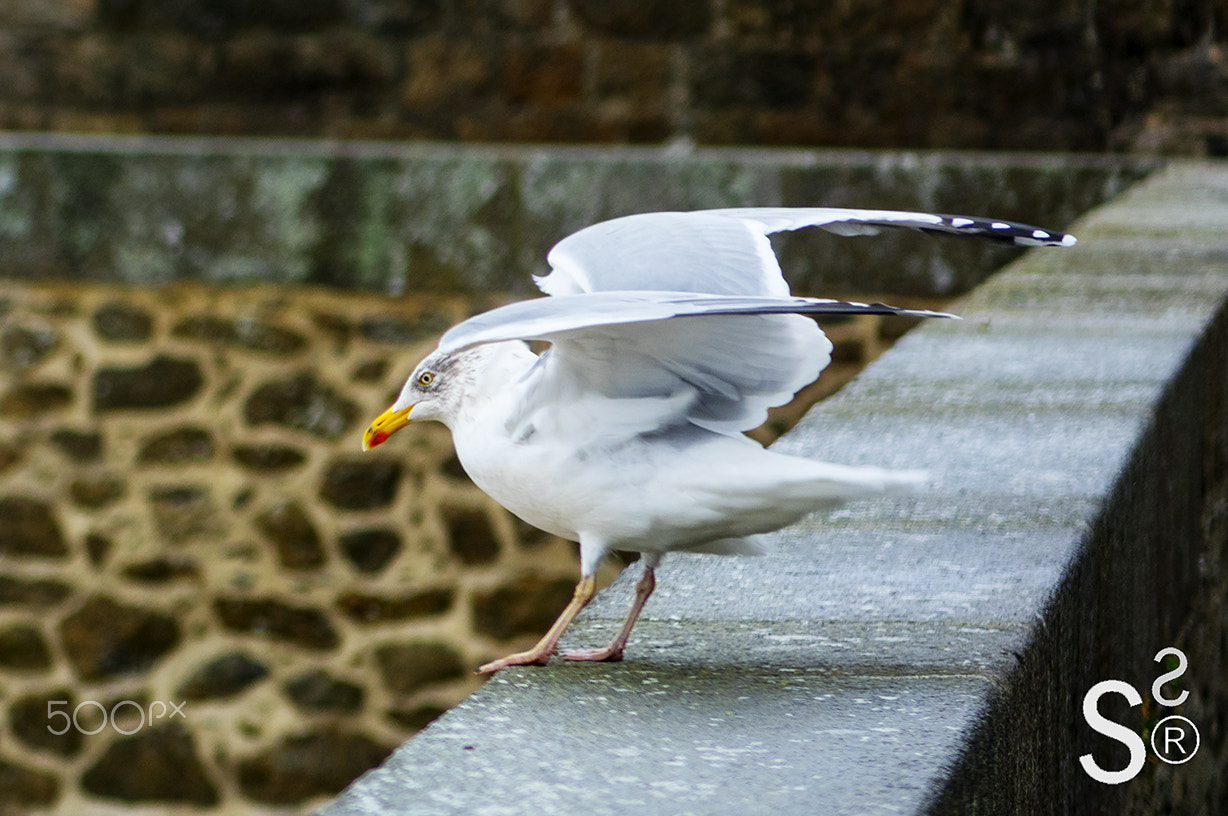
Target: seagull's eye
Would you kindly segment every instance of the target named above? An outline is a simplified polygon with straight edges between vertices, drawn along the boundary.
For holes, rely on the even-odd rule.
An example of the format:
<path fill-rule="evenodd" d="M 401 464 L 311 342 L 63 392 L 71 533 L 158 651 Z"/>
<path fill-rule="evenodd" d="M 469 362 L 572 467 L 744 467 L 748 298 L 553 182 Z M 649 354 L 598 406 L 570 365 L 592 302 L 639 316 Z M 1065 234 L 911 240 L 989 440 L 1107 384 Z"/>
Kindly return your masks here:
<path fill-rule="evenodd" d="M 435 373 L 428 371 L 424 371 L 417 379 L 418 386 L 427 387 L 433 384 L 435 377 Z"/>

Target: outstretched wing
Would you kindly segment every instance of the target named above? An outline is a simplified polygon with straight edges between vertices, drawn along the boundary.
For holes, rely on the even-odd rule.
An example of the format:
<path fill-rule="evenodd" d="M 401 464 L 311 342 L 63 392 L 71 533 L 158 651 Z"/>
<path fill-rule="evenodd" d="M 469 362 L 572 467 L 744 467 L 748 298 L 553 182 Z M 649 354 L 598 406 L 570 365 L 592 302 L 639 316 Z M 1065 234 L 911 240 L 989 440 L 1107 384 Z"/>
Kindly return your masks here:
<path fill-rule="evenodd" d="M 800 315 L 890 314 L 929 317 L 952 317 L 944 313 L 828 299 L 723 295 L 641 291 L 568 295 L 517 302 L 473 317 L 450 329 L 440 341 L 440 351 L 451 352 L 480 344 L 520 339 L 551 342 L 526 387 L 526 405 L 578 404 L 582 394 L 593 400 L 635 400 L 634 411 L 624 402 L 617 424 L 604 415 L 602 421 L 629 434 L 686 421 L 722 433 L 736 433 L 761 425 L 768 408 L 787 402 L 801 388 L 815 379 L 830 360 L 831 344 L 814 321 Z"/>
<path fill-rule="evenodd" d="M 1027 225 L 985 218 L 894 211 L 833 208 L 736 208 L 699 211 L 636 214 L 596 224 L 570 235 L 555 245 L 547 257 L 553 271 L 534 280 L 542 291 L 554 295 L 625 290 L 669 290 L 717 294 L 780 296 L 790 293 L 767 235 L 813 226 L 841 235 L 874 235 L 884 228 L 901 228 L 982 238 L 1023 246 L 1072 246 L 1075 237 Z"/>
<path fill-rule="evenodd" d="M 768 408 L 785 403 L 830 362 L 831 344 L 808 314 L 905 314 L 935 318 L 951 315 L 871 304 L 791 297 L 767 235 L 814 225 L 845 235 L 868 234 L 885 227 L 978 236 L 1024 245 L 1072 245 L 1073 237 L 1028 226 L 978 218 L 889 211 L 818 208 L 751 208 L 633 215 L 593 225 L 560 241 L 547 256 L 553 271 L 536 283 L 552 297 L 512 304 L 469 319 L 445 334 L 439 347 L 446 352 L 478 344 L 517 339 L 549 341 L 552 345 L 520 385 L 524 428 L 549 425 L 558 433 L 628 436 L 686 422 L 728 435 L 751 429 L 764 421 Z"/>

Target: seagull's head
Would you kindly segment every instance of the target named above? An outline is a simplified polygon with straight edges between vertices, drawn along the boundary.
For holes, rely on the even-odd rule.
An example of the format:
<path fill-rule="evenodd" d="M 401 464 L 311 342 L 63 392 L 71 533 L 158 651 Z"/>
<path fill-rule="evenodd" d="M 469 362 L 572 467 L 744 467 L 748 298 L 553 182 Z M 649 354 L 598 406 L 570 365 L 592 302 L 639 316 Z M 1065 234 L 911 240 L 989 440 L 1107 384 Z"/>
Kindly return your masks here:
<path fill-rule="evenodd" d="M 395 402 L 371 423 L 363 438 L 363 449 L 368 450 L 381 444 L 411 421 L 411 412 L 413 421 L 434 420 L 448 424 L 457 413 L 465 382 L 469 377 L 462 362 L 466 356 L 459 354 L 445 354 L 436 352 L 419 363 L 402 388 Z"/>
<path fill-rule="evenodd" d="M 453 428 L 465 412 L 473 410 L 484 398 L 499 393 L 507 381 L 505 374 L 515 376 L 536 358 L 522 342 L 515 341 L 475 346 L 455 351 L 436 351 L 419 363 L 405 383 L 394 403 L 371 423 L 363 438 L 363 449 L 368 450 L 381 444 L 411 421 L 435 420 Z"/>

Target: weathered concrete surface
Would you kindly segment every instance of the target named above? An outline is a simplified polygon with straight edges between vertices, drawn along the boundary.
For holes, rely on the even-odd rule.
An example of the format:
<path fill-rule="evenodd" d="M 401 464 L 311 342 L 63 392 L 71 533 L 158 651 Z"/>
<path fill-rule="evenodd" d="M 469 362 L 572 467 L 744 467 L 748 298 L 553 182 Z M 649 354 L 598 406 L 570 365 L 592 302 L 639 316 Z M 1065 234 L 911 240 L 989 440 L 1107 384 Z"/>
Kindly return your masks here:
<path fill-rule="evenodd" d="M 309 283 L 401 293 L 406 291 L 531 292 L 530 274 L 545 272 L 545 252 L 560 238 L 591 223 L 634 212 L 754 205 L 849 206 L 982 213 L 1058 228 L 1145 174 L 1155 162 L 1077 156 L 796 150 L 515 147 L 461 147 L 417 144 L 11 134 L 0 136 L 0 266 L 6 276 L 90 279 L 142 284 L 184 280 L 236 283 Z M 1014 255 L 1012 250 L 985 244 L 894 234 L 866 242 L 812 234 L 784 237 L 786 270 L 798 291 L 944 295 L 966 291 Z"/>
<path fill-rule="evenodd" d="M 1228 708 L 1228 579 L 1223 568 L 1228 550 L 1228 335 L 1222 310 L 1228 285 L 1228 165 L 1179 163 L 1075 224 L 1081 242 L 1074 250 L 1033 252 L 982 286 L 957 308 L 965 320 L 929 324 L 905 338 L 844 391 L 815 409 L 779 446 L 791 452 L 835 461 L 928 468 L 933 482 L 915 497 L 853 505 L 772 536 L 773 552 L 760 560 L 679 556 L 667 561 L 624 663 L 507 670 L 323 809 L 327 816 L 387 813 L 993 813 L 1221 812 L 1228 795 L 1223 719 Z M 1125 766 L 1110 741 L 1091 732 L 1078 713 L 1083 694 L 1097 681 L 1122 678 L 1148 696 L 1159 648 L 1185 649 L 1191 665 L 1179 685 L 1192 693 L 1178 712 L 1204 726 L 1202 751 L 1185 766 L 1152 765 L 1131 784 L 1110 787 L 1084 776 L 1076 758 L 1090 750 L 1105 768 Z M 623 611 L 634 575 L 624 574 L 569 634 L 572 645 L 603 643 Z M 1142 730 L 1158 718 L 1153 704 L 1112 716 Z"/>

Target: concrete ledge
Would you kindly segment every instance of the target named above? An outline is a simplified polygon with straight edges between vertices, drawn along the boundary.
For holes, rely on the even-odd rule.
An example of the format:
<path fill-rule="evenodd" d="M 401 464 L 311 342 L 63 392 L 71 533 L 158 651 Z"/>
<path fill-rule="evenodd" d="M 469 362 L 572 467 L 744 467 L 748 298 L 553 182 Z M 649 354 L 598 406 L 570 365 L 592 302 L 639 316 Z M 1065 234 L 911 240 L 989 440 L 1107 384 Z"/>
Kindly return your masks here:
<path fill-rule="evenodd" d="M 1228 171 L 1223 163 L 1173 164 L 1074 225 L 1081 244 L 1069 252 L 1031 252 L 956 306 L 964 321 L 930 324 L 910 335 L 778 444 L 793 452 L 841 462 L 929 468 L 934 480 L 926 493 L 897 501 L 862 503 L 777 534 L 775 552 L 759 560 L 680 556 L 668 561 L 624 664 L 507 670 L 320 811 L 328 816 L 386 813 L 994 813 L 1220 812 L 1228 797 L 1225 717 L 1228 713 L 1228 330 L 1223 309 L 1228 283 Z M 1177 684 L 1192 693 L 1178 712 L 1202 727 L 1203 749 L 1185 766 L 1152 763 L 1128 785 L 1104 786 L 1083 775 L 1076 758 L 1090 750 L 1104 767 L 1124 767 L 1124 754 L 1085 725 L 1079 711 L 1084 692 L 1101 679 L 1123 679 L 1149 698 L 1157 651 L 1171 645 L 1185 650 L 1190 668 Z M 631 574 L 603 594 L 570 635 L 573 643 L 602 643 L 624 610 Z M 1140 732 L 1170 711 L 1149 705 L 1106 713 Z"/>
<path fill-rule="evenodd" d="M 311 283 L 383 291 L 530 292 L 529 274 L 543 272 L 546 250 L 559 238 L 590 223 L 633 212 L 752 205 L 858 206 L 952 212 L 983 212 L 1056 228 L 1145 175 L 1156 163 L 1141 159 L 1015 154 L 718 149 L 491 147 L 313 141 L 10 134 L 0 136 L 0 268 L 10 277 L 57 277 L 143 284 L 176 281 Z M 895 235 L 855 243 L 816 232 L 784 238 L 786 271 L 798 291 L 944 295 L 966 291 L 1012 257 L 1010 250 L 983 244 Z"/>

